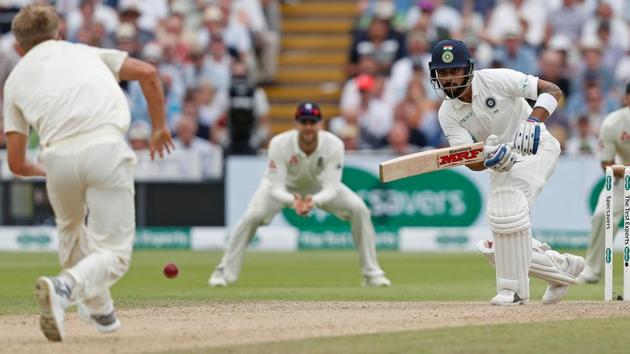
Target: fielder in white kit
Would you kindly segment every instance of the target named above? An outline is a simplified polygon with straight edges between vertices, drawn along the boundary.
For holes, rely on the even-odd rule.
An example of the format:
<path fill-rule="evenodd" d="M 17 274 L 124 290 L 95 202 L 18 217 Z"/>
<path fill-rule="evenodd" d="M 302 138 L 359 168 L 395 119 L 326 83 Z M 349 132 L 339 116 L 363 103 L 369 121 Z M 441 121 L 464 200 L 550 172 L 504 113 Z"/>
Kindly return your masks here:
<path fill-rule="evenodd" d="M 609 114 L 602 123 L 599 133 L 599 156 L 603 170 L 608 166 L 615 164 L 617 158 L 619 164 L 630 165 L 630 83 L 626 85 L 625 106 Z M 591 221 L 591 234 L 586 255 L 586 266 L 582 274 L 578 277 L 577 282 L 582 284 L 589 283 L 595 283 L 599 281 L 604 260 L 605 214 L 605 202 L 604 189 L 602 189 Z M 613 185 L 613 193 L 618 196 L 623 195 L 623 170 L 614 170 L 615 181 Z M 613 215 L 621 215 L 623 208 L 623 198 L 613 198 Z M 613 235 L 618 233 L 619 226 L 618 222 L 613 222 Z"/>
<path fill-rule="evenodd" d="M 59 20 L 52 6 L 25 6 L 13 19 L 12 30 L 17 42 L 15 48 L 22 58 L 11 73 L 5 85 L 4 117 L 9 167 L 14 174 L 22 176 L 45 176 L 48 196 L 54 212 L 59 236 L 59 256 L 63 271 L 57 277 L 40 277 L 36 284 L 36 295 L 41 310 L 40 327 L 50 341 L 61 341 L 64 336 L 64 315 L 70 305 L 78 304 L 80 317 L 101 332 L 113 331 L 121 327 L 108 289 L 127 272 L 130 263 L 135 227 L 133 166 L 137 158 L 126 142 L 125 135 L 130 123 L 130 113 L 125 96 L 118 84 L 118 80 L 140 80 L 151 113 L 153 130 L 150 142 L 151 158 L 157 152 L 160 156 L 174 147 L 165 120 L 163 90 L 155 68 L 148 63 L 127 57 L 125 52 L 91 47 L 58 40 Z M 39 159 L 44 166 L 25 157 L 30 125 L 39 136 L 41 147 Z"/>
<path fill-rule="evenodd" d="M 549 285 L 543 297 L 542 303 L 551 304 L 560 301 L 584 266 L 584 259 L 578 256 L 563 254 L 550 250 L 549 246 L 532 239 L 530 213 L 533 203 L 554 170 L 560 153 L 560 144 L 546 129 L 543 121 L 554 112 L 562 93 L 556 85 L 529 75 L 506 69 L 474 70 L 474 60 L 463 42 L 455 40 L 444 40 L 434 46 L 429 65 L 432 85 L 446 97 L 439 110 L 439 122 L 451 146 L 465 145 L 484 140 L 487 145 L 498 145 L 496 150 L 486 152 L 486 161 L 467 165 L 471 170 L 478 171 L 490 169 L 490 192 L 487 205 L 487 217 L 494 241 L 483 241 L 478 244 L 478 248 L 496 268 L 496 295 L 490 302 L 494 305 L 515 305 L 530 301 L 528 274 L 548 281 Z M 536 100 L 533 111 L 525 99 Z"/>
<path fill-rule="evenodd" d="M 375 234 L 369 211 L 363 200 L 341 182 L 344 160 L 344 146 L 342 141 L 331 133 L 322 130 L 322 113 L 317 103 L 306 102 L 299 105 L 295 114 L 295 129 L 279 134 L 272 139 L 269 145 L 269 160 L 267 170 L 244 215 L 238 222 L 230 236 L 222 259 L 209 279 L 209 286 L 224 286 L 237 280 L 240 272 L 244 254 L 258 227 L 269 223 L 284 207 L 293 207 L 298 215 L 306 216 L 314 208 L 320 208 L 350 222 L 352 237 L 360 255 L 361 270 L 364 277 L 363 286 L 389 286 L 390 282 L 385 276 L 377 261 L 375 246 Z"/>

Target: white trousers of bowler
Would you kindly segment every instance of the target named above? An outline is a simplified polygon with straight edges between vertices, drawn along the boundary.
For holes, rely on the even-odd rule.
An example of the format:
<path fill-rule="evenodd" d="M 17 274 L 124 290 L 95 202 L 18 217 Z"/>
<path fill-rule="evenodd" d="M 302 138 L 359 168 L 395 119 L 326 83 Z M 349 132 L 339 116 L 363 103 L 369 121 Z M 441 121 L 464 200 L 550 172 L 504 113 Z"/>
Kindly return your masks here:
<path fill-rule="evenodd" d="M 535 200 L 542 190 L 545 184 L 555 170 L 560 152 L 560 143 L 544 129 L 540 145 L 536 155 L 521 157 L 509 172 L 497 172 L 491 171 L 490 184 L 490 195 L 499 188 L 512 188 L 522 192 L 526 199 L 530 211 Z M 497 246 L 504 240 L 497 240 L 497 233 L 493 231 L 493 236 L 496 246 L 496 258 L 504 260 L 508 263 L 517 265 L 525 269 L 524 274 L 525 279 L 520 279 L 524 292 L 518 295 L 527 300 L 529 296 L 527 272 L 531 255 L 531 247 L 521 247 L 521 251 L 530 253 L 528 254 L 516 254 L 520 251 L 516 249 L 507 250 Z M 497 293 L 503 289 L 500 279 L 505 271 L 496 266 L 497 276 Z M 525 232 L 531 237 L 531 228 Z M 529 244 L 530 240 L 521 241 Z"/>
<path fill-rule="evenodd" d="M 135 155 L 124 140 L 122 133 L 112 128 L 103 128 L 98 131 L 67 139 L 44 148 L 39 158 L 47 171 L 46 183 L 48 197 L 54 211 L 59 237 L 59 257 L 64 273 L 73 277 L 76 282 L 72 296 L 73 300 L 83 302 L 92 314 L 108 314 L 113 308 L 109 288 L 127 272 L 130 262 L 135 231 L 135 218 L 133 169 L 136 159 Z"/>
<path fill-rule="evenodd" d="M 586 267 L 596 275 L 600 275 L 604 259 L 603 255 L 604 251 L 605 225 L 605 204 L 604 189 L 601 190 L 591 221 L 591 235 L 589 241 L 585 260 L 586 262 Z M 613 210 L 613 235 L 617 235 L 619 228 L 619 221 L 621 220 L 623 212 L 623 195 L 624 191 L 623 187 L 622 178 L 616 178 L 613 187 L 613 191 L 614 195 L 612 208 Z"/>
<path fill-rule="evenodd" d="M 268 180 L 264 179 L 255 193 L 245 213 L 231 233 L 222 259 L 216 270 L 222 270 L 227 282 L 235 282 L 238 278 L 247 246 L 254 236 L 258 227 L 269 223 L 278 212 L 283 208 L 282 204 L 271 197 L 271 187 Z M 384 274 L 377 261 L 375 247 L 375 234 L 371 219 L 369 210 L 363 201 L 345 185 L 340 184 L 337 194 L 331 201 L 319 207 L 324 210 L 333 214 L 343 220 L 349 221 L 351 225 L 351 231 L 354 242 L 359 252 L 362 273 L 366 276 L 376 276 Z"/>

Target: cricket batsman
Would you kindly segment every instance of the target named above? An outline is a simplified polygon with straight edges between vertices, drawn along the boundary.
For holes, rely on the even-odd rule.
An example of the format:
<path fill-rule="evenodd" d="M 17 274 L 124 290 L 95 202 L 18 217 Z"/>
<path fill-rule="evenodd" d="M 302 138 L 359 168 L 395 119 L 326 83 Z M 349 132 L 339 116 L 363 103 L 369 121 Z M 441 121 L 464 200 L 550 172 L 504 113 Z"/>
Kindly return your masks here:
<path fill-rule="evenodd" d="M 620 159 L 619 163 L 628 166 L 630 161 L 630 82 L 626 87 L 626 94 L 624 98 L 625 106 L 611 113 L 604 119 L 599 132 L 599 156 L 603 170 L 614 164 L 616 157 Z M 586 266 L 583 272 L 578 277 L 577 282 L 581 284 L 590 283 L 598 283 L 604 259 L 605 216 L 606 212 L 604 189 L 602 189 L 591 221 L 591 236 L 589 240 L 586 256 Z M 624 186 L 622 182 L 624 174 L 623 170 L 614 169 L 615 182 L 613 188 L 614 195 L 623 195 Z M 620 215 L 624 207 L 624 198 L 613 198 L 612 215 Z M 613 235 L 618 234 L 619 223 L 613 222 Z"/>
<path fill-rule="evenodd" d="M 246 248 L 253 238 L 258 227 L 267 224 L 285 207 L 293 208 L 298 215 L 307 216 L 313 208 L 320 208 L 350 222 L 353 240 L 359 252 L 361 268 L 364 278 L 363 285 L 377 287 L 390 285 L 390 281 L 385 276 L 377 261 L 375 247 L 375 232 L 371 221 L 370 212 L 363 200 L 341 182 L 344 160 L 344 146 L 342 141 L 331 133 L 322 130 L 322 114 L 318 104 L 305 101 L 298 106 L 295 115 L 295 128 L 274 137 L 269 144 L 269 159 L 266 172 L 245 213 L 235 227 L 230 236 L 222 259 L 209 279 L 209 285 L 213 287 L 222 286 L 235 282 L 238 278 Z"/>
<path fill-rule="evenodd" d="M 560 153 L 560 144 L 546 129 L 544 120 L 554 112 L 562 95 L 561 90 L 554 84 L 523 73 L 507 69 L 474 70 L 474 60 L 463 42 L 449 39 L 441 41 L 434 46 L 429 66 L 431 82 L 438 93 L 445 98 L 439 110 L 439 122 L 451 146 L 466 145 L 481 141 L 498 148 L 490 152 L 485 152 L 485 161 L 466 165 L 473 171 L 490 170 L 490 193 L 487 204 L 487 217 L 494 241 L 481 241 L 477 248 L 496 266 L 496 294 L 490 302 L 494 305 L 517 305 L 529 301 L 530 295 L 528 273 L 550 283 L 541 302 L 548 304 L 556 303 L 562 299 L 584 267 L 584 259 L 578 256 L 563 254 L 550 250 L 548 245 L 532 240 L 530 210 L 535 200 L 554 170 Z M 534 109 L 530 107 L 526 99 L 535 100 Z"/>
<path fill-rule="evenodd" d="M 156 70 L 151 64 L 128 57 L 126 52 L 96 48 L 58 40 L 59 20 L 53 6 L 26 6 L 14 17 L 11 28 L 16 40 L 15 49 L 22 57 L 9 76 L 4 89 L 4 119 L 9 167 L 14 174 L 22 176 L 45 176 L 47 193 L 54 212 L 59 238 L 59 254 L 62 270 L 59 276 L 39 278 L 36 283 L 36 294 L 41 313 L 40 328 L 50 341 L 61 341 L 65 336 L 64 323 L 65 312 L 72 304 L 78 304 L 80 317 L 101 332 L 112 332 L 120 327 L 109 288 L 126 273 L 130 264 L 135 229 L 134 188 L 133 172 L 136 156 L 126 143 L 125 135 L 130 123 L 130 112 L 125 96 L 118 84 L 118 80 L 139 80 L 148 103 L 153 128 L 150 144 L 151 159 L 156 153 L 161 156 L 174 147 L 165 119 L 163 90 Z M 30 126 L 40 137 L 41 150 L 38 162 L 29 161 L 25 155 Z"/>

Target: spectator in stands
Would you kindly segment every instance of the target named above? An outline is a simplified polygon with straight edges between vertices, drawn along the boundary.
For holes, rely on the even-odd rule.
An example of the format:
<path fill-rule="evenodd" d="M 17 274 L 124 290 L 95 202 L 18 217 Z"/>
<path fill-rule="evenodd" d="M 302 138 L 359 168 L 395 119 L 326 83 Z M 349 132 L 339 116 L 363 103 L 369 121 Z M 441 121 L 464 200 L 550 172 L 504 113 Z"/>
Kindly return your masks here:
<path fill-rule="evenodd" d="M 359 32 L 354 39 L 350 49 L 349 58 L 349 63 L 347 67 L 347 73 L 351 76 L 357 75 L 359 59 L 364 56 L 369 56 L 373 57 L 377 65 L 378 72 L 389 75 L 392 64 L 397 60 L 405 56 L 406 52 L 404 40 L 404 36 L 391 28 L 389 21 L 376 17 L 371 22 L 367 30 Z"/>
<path fill-rule="evenodd" d="M 575 93 L 569 100 L 567 108 L 567 112 L 575 130 L 575 123 L 578 117 L 583 116 L 587 117 L 593 134 L 597 136 L 601 123 L 607 114 L 613 111 L 619 107 L 619 101 L 606 93 L 603 89 L 599 81 L 594 77 L 587 77 L 583 89 Z"/>
<path fill-rule="evenodd" d="M 538 74 L 539 78 L 556 84 L 562 91 L 567 99 L 571 96 L 570 79 L 566 76 L 562 61 L 562 54 L 558 51 L 548 49 L 548 50 L 543 51 L 539 58 L 539 66 L 540 70 Z M 561 108 L 566 105 L 566 99 L 559 103 Z M 556 121 L 555 117 L 552 121 Z"/>
<path fill-rule="evenodd" d="M 587 21 L 588 15 L 584 7 L 579 5 L 579 0 L 562 0 L 562 4 L 561 7 L 551 12 L 547 20 L 547 24 L 549 28 L 549 32 L 555 35 L 561 35 L 573 42 L 579 42 L 584 24 Z"/>
<path fill-rule="evenodd" d="M 201 161 L 202 173 L 203 178 L 219 178 L 222 174 L 222 152 L 219 146 L 197 136 L 198 124 L 196 117 L 185 112 L 176 123 L 176 137 L 174 140 L 174 145 L 177 152 L 185 151 L 189 151 L 198 155 Z"/>
<path fill-rule="evenodd" d="M 138 38 L 138 34 L 136 29 L 133 25 L 126 23 L 121 23 L 117 29 L 115 35 L 115 48 L 120 50 L 125 51 L 132 57 L 140 57 L 141 46 Z"/>
<path fill-rule="evenodd" d="M 384 82 L 383 77 L 375 77 L 368 75 L 360 75 L 356 81 L 360 95 L 360 101 L 356 112 L 354 116 L 349 116 L 343 117 L 351 124 L 356 124 L 360 130 L 359 144 L 361 148 L 368 149 L 377 149 L 383 147 L 386 143 L 386 137 L 393 123 L 393 109 L 391 105 L 379 98 Z"/>
<path fill-rule="evenodd" d="M 606 92 L 613 88 L 614 83 L 613 72 L 611 68 L 605 68 L 602 64 L 602 45 L 596 37 L 591 37 L 583 40 L 580 47 L 581 51 L 581 56 L 579 64 L 573 77 L 573 89 L 579 88 L 587 77 L 589 77 L 597 79 L 601 85 L 602 89 Z"/>
<path fill-rule="evenodd" d="M 255 154 L 260 147 L 269 139 L 269 103 L 265 91 L 257 85 L 254 78 L 249 73 L 244 62 L 235 61 L 232 65 L 231 85 L 229 90 L 228 113 L 225 120 L 218 121 L 213 127 L 213 135 L 226 149 L 226 154 Z"/>
<path fill-rule="evenodd" d="M 597 32 L 597 39 L 601 47 L 602 54 L 601 65 L 606 72 L 613 73 L 619 62 L 623 57 L 625 52 L 624 47 L 618 40 L 617 38 L 612 38 L 610 30 L 610 22 L 606 21 L 600 21 Z"/>
<path fill-rule="evenodd" d="M 591 119 L 587 116 L 581 116 L 577 119 L 576 128 L 573 136 L 569 138 L 566 144 L 566 153 L 572 155 L 593 155 L 597 153 L 598 149 L 598 135 L 593 133 L 596 129 L 591 128 Z"/>
<path fill-rule="evenodd" d="M 387 138 L 387 142 L 389 146 L 389 150 L 396 155 L 404 155 L 416 152 L 420 149 L 418 146 L 409 143 L 410 137 L 409 130 L 406 124 L 402 121 L 395 121 L 393 125 L 388 134 Z"/>
<path fill-rule="evenodd" d="M 609 3 L 604 1 L 598 1 L 594 16 L 592 16 L 583 24 L 582 41 L 597 37 L 597 32 L 601 22 L 605 21 L 609 23 L 611 36 L 622 46 L 623 50 L 628 50 L 630 45 L 630 32 L 627 23 L 625 23 L 623 19 L 613 12 L 613 9 Z"/>
<path fill-rule="evenodd" d="M 404 122 L 409 130 L 409 142 L 415 146 L 422 147 L 429 145 L 438 146 L 441 134 L 441 130 L 437 121 L 437 101 L 428 98 L 424 82 L 429 81 L 424 75 L 422 71 L 417 70 L 414 75 L 407 88 L 404 99 L 396 107 L 394 113 L 394 117 L 396 121 Z M 431 133 L 426 134 L 425 129 Z"/>
<path fill-rule="evenodd" d="M 212 140 L 213 134 L 213 127 L 220 123 L 219 121 L 224 120 L 229 108 L 229 103 L 228 92 L 225 90 L 219 90 L 209 81 L 200 81 L 198 86 L 193 89 L 193 97 L 194 103 L 197 108 L 198 123 L 199 125 L 198 136 L 207 140 Z"/>
<path fill-rule="evenodd" d="M 208 74 L 207 75 L 209 79 L 217 89 L 223 90 L 227 90 L 230 85 L 231 70 L 232 58 L 229 54 L 225 44 L 221 36 L 214 36 L 210 44 L 209 53 L 206 57 Z"/>
<path fill-rule="evenodd" d="M 524 44 L 522 40 L 521 30 L 519 27 L 515 27 L 510 30 L 505 30 L 501 44 L 495 52 L 494 59 L 501 63 L 503 67 L 522 72 L 526 74 L 533 75 L 538 72 L 536 53 L 528 46 Z"/>
<path fill-rule="evenodd" d="M 488 20 L 486 30 L 481 34 L 484 39 L 494 44 L 499 44 L 506 33 L 512 31 L 515 25 L 519 25 L 524 29 L 523 36 L 524 42 L 537 49 L 543 43 L 547 17 L 547 8 L 537 0 L 513 0 L 500 2 L 493 10 Z"/>
<path fill-rule="evenodd" d="M 149 18 L 142 14 L 139 3 L 142 0 L 122 0 L 119 6 L 119 22 L 121 27 L 124 24 L 132 25 L 135 30 L 137 35 L 136 37 L 142 47 L 155 39 L 155 33 L 154 33 L 157 22 L 152 19 L 147 20 L 148 22 L 152 22 L 152 24 L 141 27 L 139 19 L 142 18 Z M 145 9 L 151 8 L 160 9 L 162 1 L 156 1 L 152 0 L 153 6 L 148 7 L 149 3 L 147 1 L 143 1 Z M 167 13 L 165 11 L 162 17 L 165 17 Z"/>
<path fill-rule="evenodd" d="M 209 76 L 211 65 L 206 59 L 204 48 L 198 45 L 193 45 L 188 54 L 188 58 L 187 62 L 183 64 L 184 80 L 187 89 L 199 87 L 201 81 L 213 82 Z"/>
<path fill-rule="evenodd" d="M 78 31 L 85 22 L 96 23 L 96 22 L 100 23 L 104 26 L 104 30 L 109 34 L 113 33 L 118 25 L 118 15 L 114 9 L 102 3 L 102 0 L 80 0 L 79 7 L 69 11 L 66 18 L 68 34 L 68 38 L 71 40 L 76 40 Z"/>
<path fill-rule="evenodd" d="M 418 30 L 426 33 L 428 41 L 432 43 L 447 38 L 460 38 L 462 33 L 463 25 L 463 20 L 460 12 L 448 4 L 444 4 L 444 0 L 420 0 L 417 6 L 411 8 L 408 12 L 406 21 L 408 28 Z"/>
<path fill-rule="evenodd" d="M 398 60 L 393 64 L 390 77 L 390 82 L 393 99 L 393 104 L 399 103 L 405 96 L 407 91 L 407 87 L 414 74 L 414 66 L 423 70 L 428 75 L 428 63 L 431 57 L 424 32 L 415 31 L 407 34 L 406 40 L 407 50 L 407 56 Z M 427 79 L 426 85 L 430 88 L 430 83 Z"/>

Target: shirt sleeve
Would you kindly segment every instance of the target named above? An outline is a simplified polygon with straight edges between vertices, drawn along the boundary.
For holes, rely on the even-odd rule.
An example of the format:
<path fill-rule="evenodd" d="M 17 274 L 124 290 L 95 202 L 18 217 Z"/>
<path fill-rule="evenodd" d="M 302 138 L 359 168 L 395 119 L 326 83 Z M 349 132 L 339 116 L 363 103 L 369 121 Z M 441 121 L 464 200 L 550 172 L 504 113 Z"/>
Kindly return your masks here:
<path fill-rule="evenodd" d="M 112 72 L 118 81 L 120 81 L 119 73 L 122 66 L 125 60 L 128 56 L 128 52 L 112 49 L 108 49 L 92 47 L 88 47 L 94 51 L 97 55 L 106 65 Z"/>
<path fill-rule="evenodd" d="M 341 181 L 343 169 L 344 148 L 342 143 L 339 141 L 334 141 L 335 145 L 335 149 L 326 163 L 321 175 L 321 179 L 322 189 L 313 196 L 313 203 L 315 207 L 319 207 L 325 204 L 334 198 L 337 194 Z"/>
<path fill-rule="evenodd" d="M 507 97 L 521 97 L 533 100 L 537 99 L 538 93 L 537 86 L 538 78 L 534 76 L 525 74 L 521 72 L 509 69 L 496 69 L 490 83 L 497 93 L 501 94 Z"/>
<path fill-rule="evenodd" d="M 269 152 L 268 171 L 267 175 L 271 183 L 271 196 L 286 206 L 289 206 L 293 204 L 294 198 L 292 194 L 288 192 L 286 188 L 287 172 L 286 160 L 283 158 L 281 148 L 271 140 Z"/>
<path fill-rule="evenodd" d="M 616 147 L 614 133 L 613 129 L 610 129 L 609 124 L 606 124 L 606 119 L 601 127 L 599 134 L 598 154 L 599 154 L 600 161 L 614 161 L 616 153 Z"/>
<path fill-rule="evenodd" d="M 29 125 L 24 116 L 23 115 L 22 111 L 16 103 L 13 97 L 12 93 L 16 92 L 10 88 L 10 84 L 7 82 L 4 89 L 4 103 L 3 107 L 4 125 L 4 133 L 15 132 L 23 134 L 28 136 L 29 132 Z"/>
<path fill-rule="evenodd" d="M 450 114 L 442 109 L 440 109 L 439 114 L 439 122 L 445 136 L 450 146 L 455 146 L 468 145 L 474 143 L 473 138 L 467 130 L 460 125 L 452 118 Z"/>

